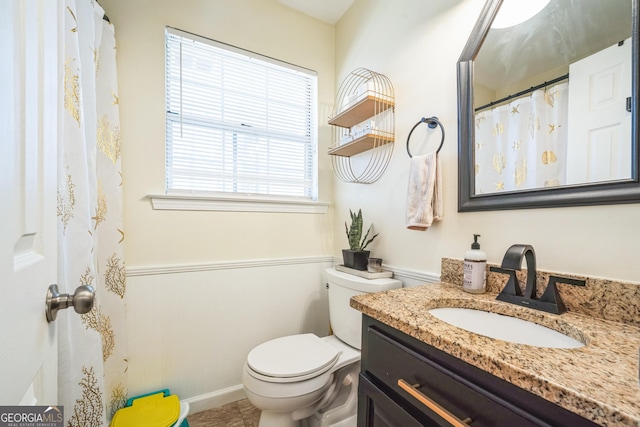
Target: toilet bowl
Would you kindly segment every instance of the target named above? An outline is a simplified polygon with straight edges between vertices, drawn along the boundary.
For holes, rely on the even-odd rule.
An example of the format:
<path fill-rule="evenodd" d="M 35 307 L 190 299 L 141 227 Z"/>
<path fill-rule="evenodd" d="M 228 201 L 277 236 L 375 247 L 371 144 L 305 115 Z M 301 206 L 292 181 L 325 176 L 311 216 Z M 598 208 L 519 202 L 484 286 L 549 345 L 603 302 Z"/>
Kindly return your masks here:
<path fill-rule="evenodd" d="M 249 354 L 243 374 L 243 381 L 248 398 L 254 405 L 262 410 L 260 427 L 279 427 L 300 426 L 299 421 L 309 417 L 322 408 L 330 404 L 329 400 L 336 395 L 350 372 L 348 368 L 360 361 L 360 352 L 332 336 L 320 338 L 313 334 L 300 334 L 281 338 L 267 342 L 257 347 Z"/>
<path fill-rule="evenodd" d="M 249 353 L 243 371 L 243 382 L 246 395 L 253 405 L 262 410 L 259 427 L 327 427 L 331 426 L 350 427 L 356 425 L 358 375 L 360 367 L 360 340 L 361 314 L 348 306 L 351 296 L 401 287 L 401 282 L 391 279 L 379 279 L 369 280 L 330 269 L 326 271 L 329 290 L 329 299 L 331 326 L 336 334 L 322 338 L 310 333 L 282 337 L 260 344 Z"/>

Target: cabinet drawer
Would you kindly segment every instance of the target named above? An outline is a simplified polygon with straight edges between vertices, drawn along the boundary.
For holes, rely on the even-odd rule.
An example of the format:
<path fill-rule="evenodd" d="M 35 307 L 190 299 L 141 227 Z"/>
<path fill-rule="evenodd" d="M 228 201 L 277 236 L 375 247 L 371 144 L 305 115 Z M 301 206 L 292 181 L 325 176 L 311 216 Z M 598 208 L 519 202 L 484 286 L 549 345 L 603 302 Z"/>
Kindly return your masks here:
<path fill-rule="evenodd" d="M 359 407 L 358 426 L 375 427 L 393 427 L 397 426 L 408 427 L 422 427 L 429 425 L 416 419 L 403 408 L 395 402 L 389 398 L 365 377 L 361 375 L 359 380 L 358 403 Z M 438 427 L 437 423 L 430 426 Z"/>
<path fill-rule="evenodd" d="M 443 425 L 469 425 L 474 427 L 517 426 L 522 427 L 546 425 L 526 414 L 519 414 L 516 408 L 511 408 L 509 404 L 494 396 L 445 367 L 405 346 L 396 340 L 373 328 L 369 328 L 367 333 L 368 350 L 362 366 L 363 372 L 391 391 L 398 397 L 411 404 L 431 419 L 440 420 Z"/>

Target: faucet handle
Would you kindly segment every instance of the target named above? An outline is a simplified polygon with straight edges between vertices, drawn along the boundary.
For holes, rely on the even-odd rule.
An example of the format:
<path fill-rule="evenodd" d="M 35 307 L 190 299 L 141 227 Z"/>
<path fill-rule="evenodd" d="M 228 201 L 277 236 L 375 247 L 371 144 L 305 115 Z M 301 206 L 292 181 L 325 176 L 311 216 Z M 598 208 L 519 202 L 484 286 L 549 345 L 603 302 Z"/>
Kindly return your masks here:
<path fill-rule="evenodd" d="M 522 292 L 517 279 L 515 270 L 501 267 L 490 266 L 490 271 L 510 275 L 507 283 L 501 292 L 501 294 L 506 294 L 516 296 L 522 296 Z"/>
<path fill-rule="evenodd" d="M 585 280 L 549 275 L 549 282 L 543 294 L 540 298 L 541 303 L 542 302 L 548 303 L 556 307 L 554 311 L 556 314 L 560 314 L 566 311 L 566 307 L 561 299 L 556 286 L 557 283 L 563 283 L 578 286 L 585 286 L 586 282 Z"/>
<path fill-rule="evenodd" d="M 580 279 L 575 279 L 571 278 L 552 275 L 549 276 L 550 282 L 557 283 L 561 283 L 573 285 L 578 286 L 586 286 L 586 280 Z"/>

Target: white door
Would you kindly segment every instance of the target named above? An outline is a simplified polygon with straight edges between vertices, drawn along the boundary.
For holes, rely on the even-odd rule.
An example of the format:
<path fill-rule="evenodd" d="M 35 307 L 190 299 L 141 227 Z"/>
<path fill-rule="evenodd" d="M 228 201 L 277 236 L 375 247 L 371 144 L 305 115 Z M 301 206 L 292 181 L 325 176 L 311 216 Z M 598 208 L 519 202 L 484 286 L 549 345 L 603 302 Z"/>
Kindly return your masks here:
<path fill-rule="evenodd" d="M 58 29 L 61 25 L 61 3 L 57 0 L 11 0 L 2 2 L 0 20 L 0 173 L 0 295 L 0 405 L 34 404 L 54 406 L 57 402 L 57 342 L 55 322 L 49 324 L 45 317 L 45 297 L 48 286 L 56 282 L 56 151 L 59 133 L 58 116 L 61 88 L 60 40 Z"/>
<path fill-rule="evenodd" d="M 567 184 L 575 184 L 626 179 L 631 177 L 631 113 L 626 110 L 626 99 L 631 96 L 631 39 L 626 39 L 622 45 L 617 44 L 570 65 L 568 135 L 568 145 Z"/>

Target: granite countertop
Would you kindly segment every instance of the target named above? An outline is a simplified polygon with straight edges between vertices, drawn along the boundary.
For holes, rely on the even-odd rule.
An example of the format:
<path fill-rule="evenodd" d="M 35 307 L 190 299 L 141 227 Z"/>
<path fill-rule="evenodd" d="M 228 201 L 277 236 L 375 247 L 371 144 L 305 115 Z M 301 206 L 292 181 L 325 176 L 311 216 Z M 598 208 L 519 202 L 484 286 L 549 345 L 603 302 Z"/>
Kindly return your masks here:
<path fill-rule="evenodd" d="M 437 283 L 356 296 L 351 299 L 352 307 L 371 317 L 543 398 L 604 426 L 640 426 L 640 396 L 639 373 L 640 330 L 638 325 L 612 321 L 570 312 L 555 315 L 499 301 L 494 294 L 470 294 L 463 291 L 460 286 L 446 283 Z M 478 309 L 512 316 L 535 322 L 566 334 L 585 343 L 583 347 L 575 349 L 541 348 L 507 342 L 475 334 L 448 324 L 429 314 L 427 310 L 438 307 L 460 307 Z"/>

